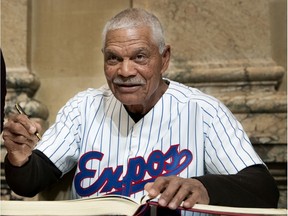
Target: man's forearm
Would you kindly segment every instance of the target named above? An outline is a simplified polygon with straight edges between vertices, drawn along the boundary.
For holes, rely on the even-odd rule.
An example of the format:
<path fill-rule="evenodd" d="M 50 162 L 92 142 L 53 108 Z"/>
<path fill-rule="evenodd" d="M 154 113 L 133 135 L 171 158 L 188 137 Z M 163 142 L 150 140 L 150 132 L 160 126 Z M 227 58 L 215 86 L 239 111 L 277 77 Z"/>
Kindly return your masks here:
<path fill-rule="evenodd" d="M 273 208 L 277 207 L 279 196 L 279 192 L 276 184 L 273 178 L 268 171 L 264 165 L 257 165 L 249 167 L 242 170 L 238 173 L 234 175 L 207 175 L 198 177 L 194 177 L 203 183 L 206 188 L 208 192 L 210 200 L 210 205 L 219 205 L 241 207 L 260 207 Z"/>
<path fill-rule="evenodd" d="M 42 190 L 58 181 L 61 176 L 61 171 L 55 167 L 55 166 L 42 152 L 35 150 L 29 158 L 29 161 L 21 167 L 16 167 L 11 164 L 6 156 L 5 161 L 5 174 L 7 182 L 10 188 L 17 194 L 23 196 L 30 197 L 34 196 Z"/>

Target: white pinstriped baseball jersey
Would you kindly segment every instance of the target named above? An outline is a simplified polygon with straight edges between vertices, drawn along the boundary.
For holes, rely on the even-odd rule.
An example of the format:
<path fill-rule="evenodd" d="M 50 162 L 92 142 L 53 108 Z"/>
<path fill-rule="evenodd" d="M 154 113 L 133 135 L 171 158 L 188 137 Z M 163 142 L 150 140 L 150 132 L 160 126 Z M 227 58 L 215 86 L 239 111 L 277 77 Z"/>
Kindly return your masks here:
<path fill-rule="evenodd" d="M 170 86 L 154 107 L 141 120 L 136 123 L 131 119 L 123 105 L 113 95 L 108 87 L 103 87 L 99 89 L 89 89 L 76 95 L 58 113 L 56 123 L 47 130 L 37 148 L 50 158 L 62 172 L 66 173 L 78 163 L 72 189 L 73 198 L 91 196 L 109 193 L 116 193 L 137 198 L 143 195 L 143 188 L 146 183 L 154 180 L 157 176 L 178 175 L 185 178 L 204 175 L 205 173 L 220 174 L 234 174 L 246 167 L 254 164 L 263 163 L 255 152 L 242 127 L 228 109 L 216 99 L 203 93 L 198 90 L 170 80 Z"/>

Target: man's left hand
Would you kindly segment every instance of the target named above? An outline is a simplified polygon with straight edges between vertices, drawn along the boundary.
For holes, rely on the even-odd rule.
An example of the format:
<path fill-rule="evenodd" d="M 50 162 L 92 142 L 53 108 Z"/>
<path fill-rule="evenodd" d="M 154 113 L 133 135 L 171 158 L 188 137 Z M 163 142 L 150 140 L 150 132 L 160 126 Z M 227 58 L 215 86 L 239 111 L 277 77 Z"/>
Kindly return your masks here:
<path fill-rule="evenodd" d="M 193 207 L 195 203 L 204 204 L 209 204 L 209 197 L 208 193 L 206 189 L 200 181 L 195 179 L 189 178 L 183 178 L 175 176 L 169 176 L 167 177 L 159 177 L 152 183 L 147 183 L 144 189 L 148 192 L 149 196 L 153 198 L 161 194 L 158 202 L 160 206 L 168 207 L 171 209 L 175 209 L 181 205 L 185 208 L 189 208 Z"/>

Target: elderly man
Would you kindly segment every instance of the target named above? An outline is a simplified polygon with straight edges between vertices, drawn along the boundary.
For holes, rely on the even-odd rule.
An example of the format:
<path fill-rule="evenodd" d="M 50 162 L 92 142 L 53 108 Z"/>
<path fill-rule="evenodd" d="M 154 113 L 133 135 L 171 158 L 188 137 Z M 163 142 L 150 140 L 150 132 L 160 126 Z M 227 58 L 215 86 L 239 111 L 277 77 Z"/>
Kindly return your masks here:
<path fill-rule="evenodd" d="M 35 133 L 40 127 L 23 115 L 12 116 L 5 125 L 3 136 L 8 153 L 5 162 L 6 177 L 9 185 L 16 193 L 26 196 L 32 196 L 56 182 L 66 173 L 77 166 L 72 186 L 72 198 L 95 196 L 105 194 L 120 194 L 137 198 L 142 196 L 147 191 L 153 198 L 161 193 L 159 204 L 175 210 L 183 201 L 184 207 L 191 207 L 196 203 L 233 206 L 258 207 L 277 207 L 279 193 L 274 181 L 263 162 L 255 152 L 241 125 L 224 105 L 216 99 L 198 90 L 162 77 L 168 67 L 171 53 L 170 46 L 165 44 L 162 27 L 159 21 L 153 14 L 141 9 L 130 8 L 119 13 L 106 24 L 103 33 L 104 70 L 108 85 L 97 89 L 90 89 L 79 93 L 65 104 L 59 112 L 55 123 L 44 133 L 43 137 L 38 143 Z"/>

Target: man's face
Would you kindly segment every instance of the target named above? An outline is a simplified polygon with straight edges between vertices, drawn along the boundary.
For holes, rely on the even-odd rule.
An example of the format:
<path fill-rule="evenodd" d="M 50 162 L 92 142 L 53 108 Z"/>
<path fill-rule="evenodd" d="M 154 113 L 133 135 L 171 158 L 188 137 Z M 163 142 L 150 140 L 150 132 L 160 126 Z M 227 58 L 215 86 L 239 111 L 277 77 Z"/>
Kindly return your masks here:
<path fill-rule="evenodd" d="M 140 27 L 142 28 L 112 30 L 107 33 L 105 46 L 103 50 L 104 58 L 104 69 L 106 78 L 109 86 L 116 98 L 129 107 L 130 105 L 154 106 L 162 95 L 164 86 L 163 85 L 162 74 L 167 69 L 170 55 L 170 48 L 166 49 L 162 55 L 159 53 L 159 49 L 151 38 L 151 30 L 147 27 Z"/>

